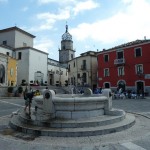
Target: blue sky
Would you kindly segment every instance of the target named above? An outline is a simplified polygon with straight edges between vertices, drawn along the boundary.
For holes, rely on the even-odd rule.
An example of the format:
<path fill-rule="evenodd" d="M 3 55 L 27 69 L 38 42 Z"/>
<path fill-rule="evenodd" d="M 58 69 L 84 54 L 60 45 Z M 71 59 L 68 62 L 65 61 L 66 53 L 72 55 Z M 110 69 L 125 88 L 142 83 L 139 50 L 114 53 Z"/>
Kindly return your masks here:
<path fill-rule="evenodd" d="M 148 40 L 150 37 L 150 0 L 0 0 L 0 29 L 16 26 L 36 36 L 34 40 L 34 48 L 44 51 L 49 53 L 49 57 L 58 61 L 59 57 L 58 48 L 60 48 L 62 34 L 65 32 L 65 26 L 67 21 L 69 28 L 69 33 L 73 36 L 74 48 L 76 51 L 76 57 L 82 53 L 90 50 L 95 51 L 110 48 L 121 44 L 139 39 L 144 39 L 144 35 Z"/>

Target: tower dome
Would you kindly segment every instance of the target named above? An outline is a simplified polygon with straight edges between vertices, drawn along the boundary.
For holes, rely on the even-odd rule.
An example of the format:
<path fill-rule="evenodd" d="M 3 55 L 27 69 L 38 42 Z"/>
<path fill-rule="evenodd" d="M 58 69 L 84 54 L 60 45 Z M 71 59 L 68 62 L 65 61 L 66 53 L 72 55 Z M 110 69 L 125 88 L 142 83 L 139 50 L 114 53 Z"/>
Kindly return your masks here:
<path fill-rule="evenodd" d="M 72 40 L 72 36 L 68 31 L 68 25 L 66 25 L 66 31 L 62 36 L 62 40 Z"/>

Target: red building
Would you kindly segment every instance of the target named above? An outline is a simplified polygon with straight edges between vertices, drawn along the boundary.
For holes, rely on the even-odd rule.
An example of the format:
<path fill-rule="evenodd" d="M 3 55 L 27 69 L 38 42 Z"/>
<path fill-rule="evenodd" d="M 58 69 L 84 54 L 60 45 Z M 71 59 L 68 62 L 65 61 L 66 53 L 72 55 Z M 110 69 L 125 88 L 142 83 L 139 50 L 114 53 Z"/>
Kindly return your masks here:
<path fill-rule="evenodd" d="M 143 92 L 146 94 L 150 93 L 150 40 L 138 40 L 124 44 L 114 47 L 110 49 L 99 52 L 97 57 L 98 61 L 98 86 L 100 87 L 107 88 L 111 88 L 112 90 L 116 90 L 121 87 L 124 90 L 130 90 L 134 91 L 138 93 Z"/>

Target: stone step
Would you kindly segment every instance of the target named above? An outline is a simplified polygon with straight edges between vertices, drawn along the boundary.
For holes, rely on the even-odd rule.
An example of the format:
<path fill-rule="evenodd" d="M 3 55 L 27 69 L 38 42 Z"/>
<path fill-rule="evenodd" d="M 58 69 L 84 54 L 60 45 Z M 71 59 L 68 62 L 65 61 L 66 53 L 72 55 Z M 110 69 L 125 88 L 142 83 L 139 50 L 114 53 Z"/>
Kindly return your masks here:
<path fill-rule="evenodd" d="M 101 135 L 118 132 L 129 128 L 135 124 L 135 118 L 134 116 L 130 114 L 126 114 L 126 115 L 125 119 L 119 122 L 113 124 L 101 126 L 92 127 L 78 128 L 61 128 L 43 127 L 39 127 L 34 125 L 30 125 L 24 124 L 19 121 L 19 117 L 20 116 L 16 115 L 10 120 L 10 125 L 14 130 L 18 130 L 18 131 L 26 133 L 31 134 L 42 136 L 62 137 L 75 137 L 92 136 Z"/>
<path fill-rule="evenodd" d="M 47 121 L 40 121 L 36 120 L 34 115 L 31 115 L 31 119 L 28 119 L 28 118 L 23 111 L 22 111 L 20 115 L 19 119 L 22 123 L 27 124 L 43 127 L 61 128 L 78 128 L 89 127 L 102 126 L 115 123 L 122 121 L 125 117 L 125 113 L 119 116 L 114 116 L 106 115 L 95 117 L 90 118 L 86 119 L 74 120 L 65 119 L 67 120 L 62 119 L 58 119 Z"/>

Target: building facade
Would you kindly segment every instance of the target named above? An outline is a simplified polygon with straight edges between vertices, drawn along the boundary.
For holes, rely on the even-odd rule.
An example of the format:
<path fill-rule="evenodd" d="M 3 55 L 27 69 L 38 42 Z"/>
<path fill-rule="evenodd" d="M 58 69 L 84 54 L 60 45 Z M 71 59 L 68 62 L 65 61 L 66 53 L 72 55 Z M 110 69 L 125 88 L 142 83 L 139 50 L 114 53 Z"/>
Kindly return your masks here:
<path fill-rule="evenodd" d="M 65 67 L 58 61 L 48 58 L 48 84 L 51 85 L 62 86 L 67 85 L 68 81 L 68 69 Z"/>
<path fill-rule="evenodd" d="M 95 87 L 96 89 L 97 83 L 97 52 L 91 51 L 87 51 L 89 52 L 82 53 L 81 56 L 77 57 L 73 59 L 68 62 L 68 80 L 69 84 L 79 87 L 90 87 L 93 91 Z"/>
<path fill-rule="evenodd" d="M 17 60 L 16 59 L 9 56 L 7 56 L 8 58 L 8 63 L 7 72 L 8 84 L 6 85 L 11 86 L 15 86 L 17 83 L 17 67 L 18 69 L 17 64 Z"/>
<path fill-rule="evenodd" d="M 15 27 L 8 28 L 6 29 L 0 30 L 0 39 L 1 49 L 0 49 L 3 53 L 8 55 L 18 60 L 17 77 L 17 83 L 18 85 L 22 83 L 22 81 L 25 81 L 30 84 L 30 83 L 37 82 L 40 84 L 43 84 L 43 82 L 47 82 L 47 75 L 48 53 L 46 53 L 40 50 L 33 48 L 33 40 L 35 37 L 35 36 L 15 26 Z"/>
<path fill-rule="evenodd" d="M 140 93 L 140 91 L 144 92 L 146 94 L 150 93 L 150 68 L 149 70 L 150 62 L 150 58 L 149 60 L 150 52 L 150 40 L 149 40 L 143 39 L 145 40 L 138 40 L 124 44 L 115 47 L 107 50 L 104 50 L 98 53 L 97 57 L 98 61 L 98 86 L 101 87 L 108 88 L 112 88 L 113 90 L 117 90 L 117 88 L 121 88 L 125 91 L 126 90 L 136 91 L 134 92 Z"/>

